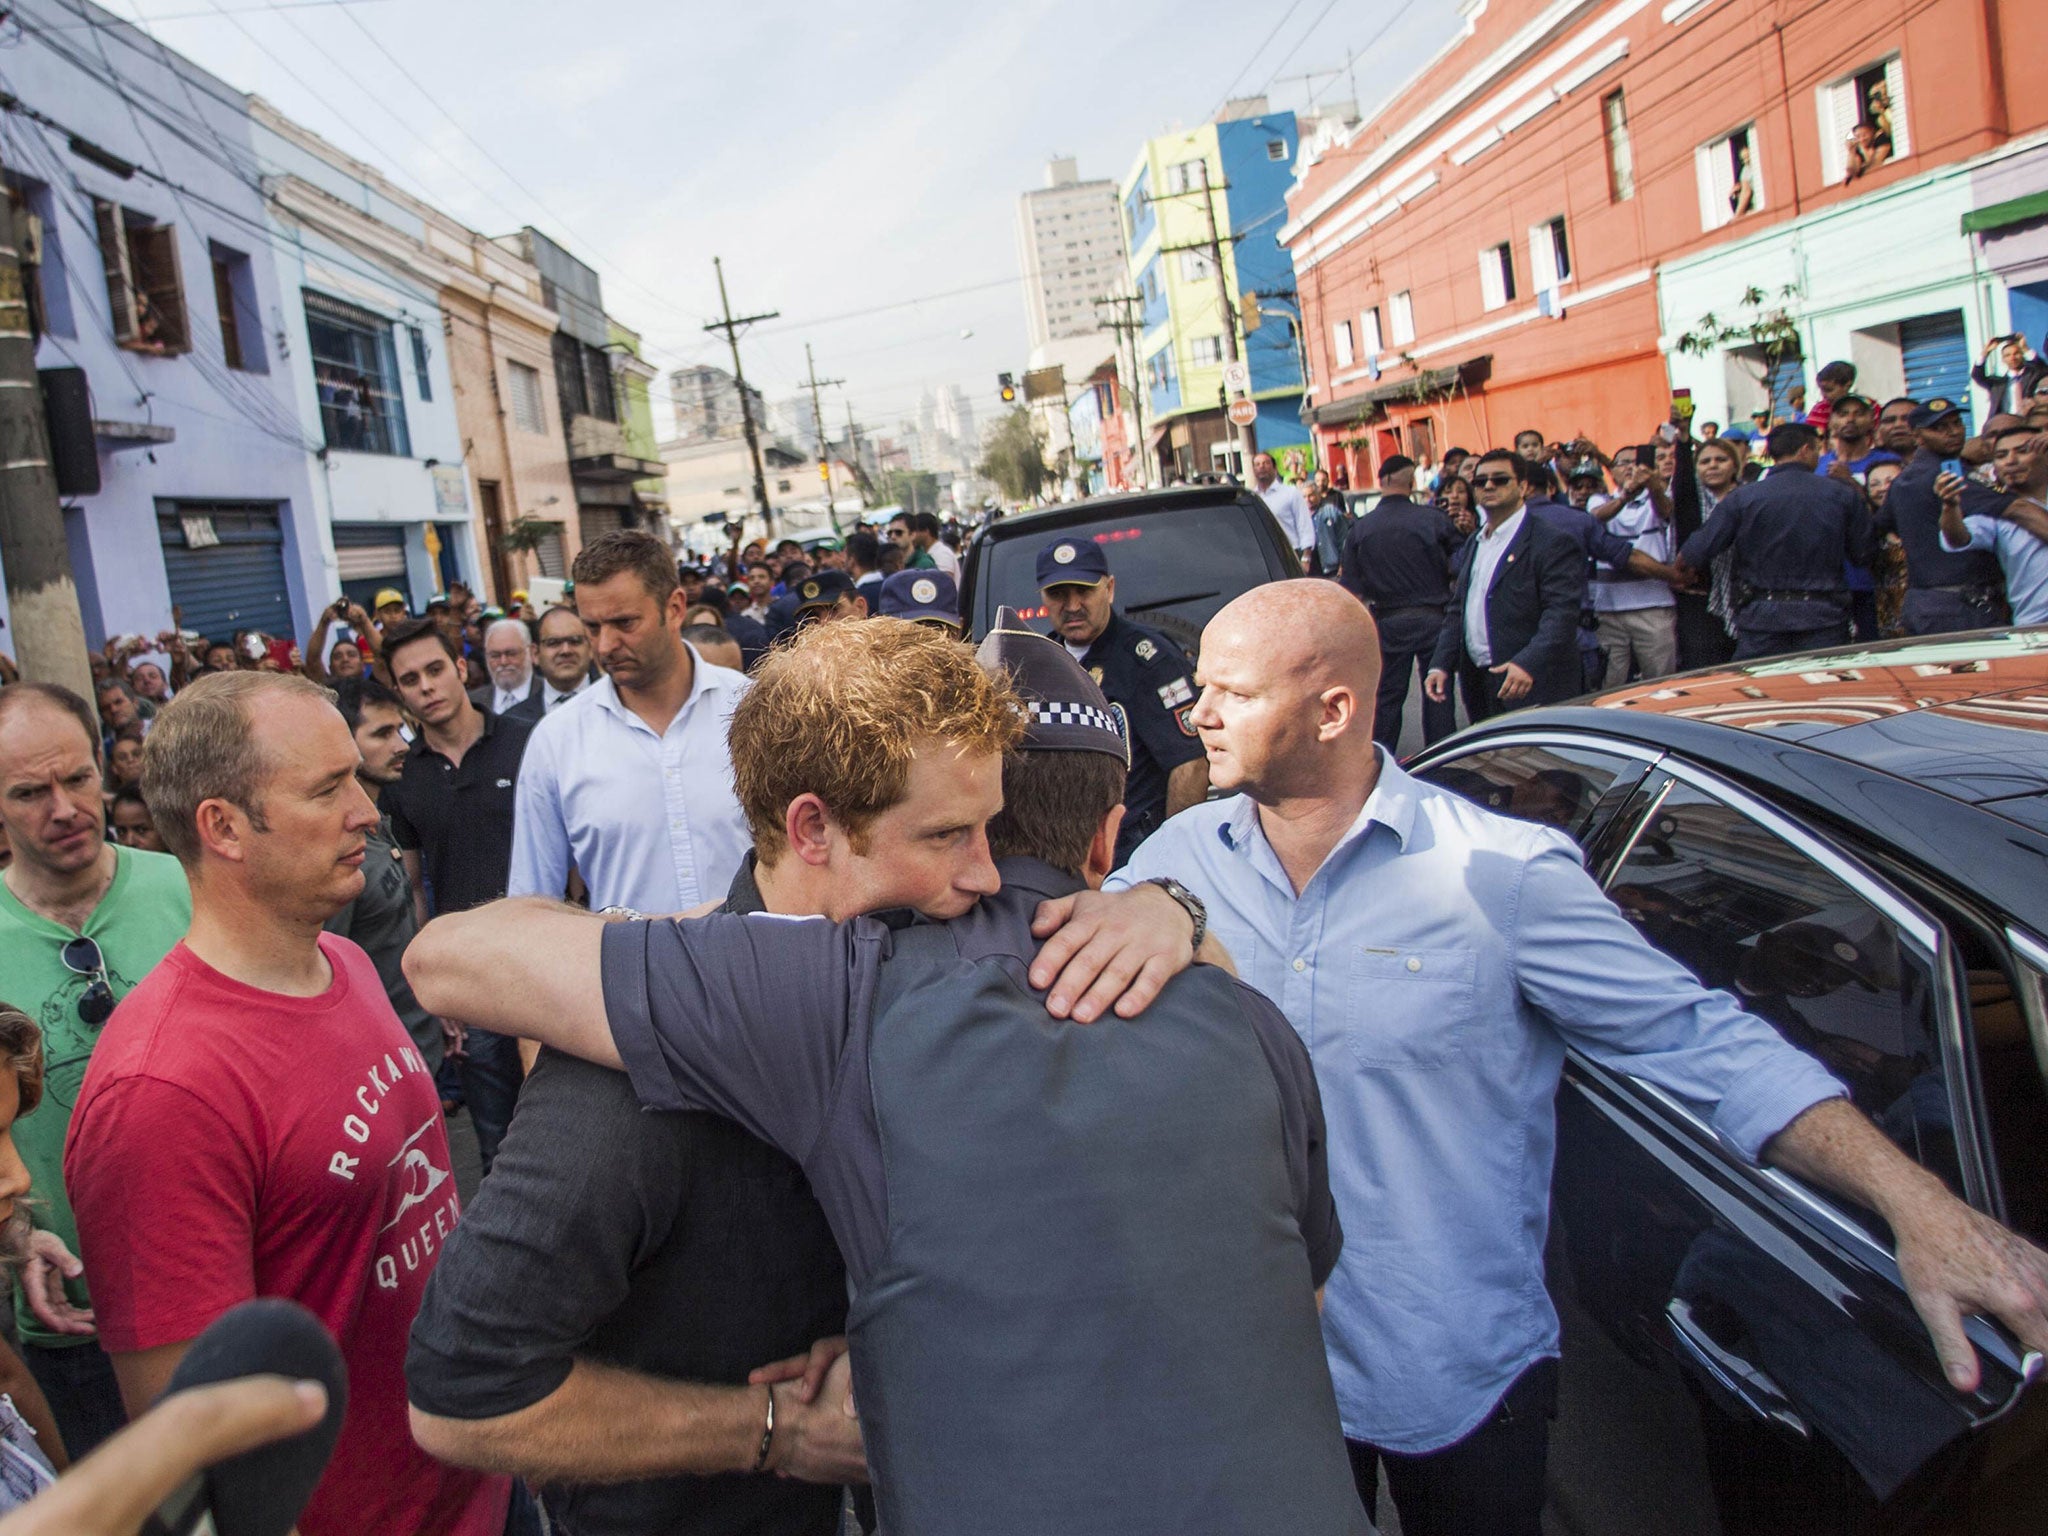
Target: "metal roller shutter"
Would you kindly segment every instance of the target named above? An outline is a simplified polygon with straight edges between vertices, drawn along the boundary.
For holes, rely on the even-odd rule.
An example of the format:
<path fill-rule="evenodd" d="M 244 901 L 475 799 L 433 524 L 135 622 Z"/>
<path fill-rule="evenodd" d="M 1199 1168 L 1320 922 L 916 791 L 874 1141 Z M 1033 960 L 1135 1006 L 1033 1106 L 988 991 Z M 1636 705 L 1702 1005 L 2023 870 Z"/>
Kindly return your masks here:
<path fill-rule="evenodd" d="M 390 587 L 409 593 L 404 527 L 387 524 L 335 524 L 332 528 L 343 595 L 371 610 L 378 590 Z"/>
<path fill-rule="evenodd" d="M 580 544 L 588 544 L 604 534 L 620 531 L 625 525 L 621 510 L 615 507 L 583 506 L 578 509 L 579 533 Z"/>
<path fill-rule="evenodd" d="M 183 502 L 166 504 L 159 514 L 160 539 L 172 603 L 181 610 L 183 626 L 213 639 L 231 639 L 235 630 L 258 630 L 275 637 L 294 637 L 283 556 L 283 537 L 276 504 L 258 505 Z"/>
<path fill-rule="evenodd" d="M 1968 423 L 1972 416 L 1970 359 L 1962 312 L 1950 311 L 1901 321 L 1899 329 L 1906 395 L 1917 400 L 1944 398 L 1957 403 Z"/>

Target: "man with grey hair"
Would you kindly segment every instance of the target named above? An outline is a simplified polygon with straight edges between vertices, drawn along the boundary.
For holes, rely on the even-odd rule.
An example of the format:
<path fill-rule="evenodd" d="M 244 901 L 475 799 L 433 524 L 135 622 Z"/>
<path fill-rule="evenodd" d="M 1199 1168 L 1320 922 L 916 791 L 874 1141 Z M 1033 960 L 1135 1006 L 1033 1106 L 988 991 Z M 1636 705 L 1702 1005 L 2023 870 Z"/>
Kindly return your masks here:
<path fill-rule="evenodd" d="M 159 1398 L 192 1342 L 217 1316 L 260 1294 L 305 1304 L 337 1338 L 348 1370 L 349 1402 L 332 1458 L 297 1524 L 304 1536 L 439 1531 L 458 1536 L 499 1536 L 507 1516 L 508 1482 L 439 1465 L 412 1444 L 401 1370 L 407 1332 L 459 1205 L 434 1079 L 363 950 L 321 926 L 362 891 L 366 837 L 379 818 L 358 777 L 360 752 L 328 691 L 297 675 L 247 672 L 202 678 L 166 707 L 145 756 L 143 787 L 156 821 L 192 885 L 192 922 L 184 938 L 107 1022 L 73 1115 L 65 1162 L 86 1261 L 101 1273 L 94 1299 L 102 1338 L 131 1414 Z"/>
<path fill-rule="evenodd" d="M 490 681 L 470 691 L 471 700 L 485 713 L 503 715 L 529 703 L 540 690 L 535 673 L 536 650 L 533 633 L 524 619 L 500 618 L 489 623 L 483 632 L 483 654 Z"/>

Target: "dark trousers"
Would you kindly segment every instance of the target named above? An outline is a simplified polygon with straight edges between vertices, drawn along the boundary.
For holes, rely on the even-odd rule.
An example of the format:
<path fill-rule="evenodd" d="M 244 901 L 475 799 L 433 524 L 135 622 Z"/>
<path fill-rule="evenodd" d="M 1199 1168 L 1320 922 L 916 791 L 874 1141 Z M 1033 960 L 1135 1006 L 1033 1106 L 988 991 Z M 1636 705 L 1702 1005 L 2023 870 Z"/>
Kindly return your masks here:
<path fill-rule="evenodd" d="M 1430 607 L 1413 607 L 1381 611 L 1375 615 L 1379 630 L 1382 669 L 1377 692 L 1373 738 L 1390 753 L 1397 753 L 1411 675 L 1419 669 L 1426 675 L 1443 618 L 1443 610 Z M 1432 745 L 1455 730 L 1455 705 L 1449 697 L 1439 704 L 1424 694 L 1422 708 L 1424 745 Z"/>
<path fill-rule="evenodd" d="M 1440 1450 L 1418 1455 L 1401 1454 L 1346 1440 L 1354 1479 L 1368 1514 L 1375 1510 L 1378 1466 L 1383 1463 L 1404 1536 L 1541 1536 L 1548 1440 L 1557 1405 L 1558 1362 L 1554 1358 L 1535 1362 L 1519 1376 L 1484 1422 L 1462 1440 Z"/>
<path fill-rule="evenodd" d="M 1809 650 L 1845 646 L 1851 639 L 1849 621 L 1845 618 L 1837 623 L 1811 630 L 1739 630 L 1733 658 L 1736 662 Z"/>
<path fill-rule="evenodd" d="M 1724 664 L 1733 658 L 1735 641 L 1718 619 L 1710 612 L 1706 595 L 1679 592 L 1676 596 L 1679 652 L 1681 670 Z"/>
<path fill-rule="evenodd" d="M 1930 588 L 1908 588 L 1902 602 L 1901 619 L 1906 634 L 1916 636 L 1958 632 L 1998 626 L 2006 621 L 1991 605 L 1970 602 L 1959 593 Z"/>
<path fill-rule="evenodd" d="M 1503 702 L 1498 694 L 1506 675 L 1476 666 L 1468 657 L 1461 657 L 1458 669 L 1458 682 L 1468 719 L 1474 723 L 1534 703 L 1535 688 L 1518 700 Z"/>
<path fill-rule="evenodd" d="M 464 1055 L 460 1063 L 464 1099 L 476 1132 L 482 1171 L 488 1174 L 511 1120 L 523 1077 L 516 1039 L 471 1026 L 465 1033 Z"/>
<path fill-rule="evenodd" d="M 52 1347 L 22 1341 L 19 1353 L 45 1396 L 70 1458 L 75 1461 L 125 1426 L 127 1416 L 109 1358 L 95 1341 L 88 1339 L 70 1346 Z"/>

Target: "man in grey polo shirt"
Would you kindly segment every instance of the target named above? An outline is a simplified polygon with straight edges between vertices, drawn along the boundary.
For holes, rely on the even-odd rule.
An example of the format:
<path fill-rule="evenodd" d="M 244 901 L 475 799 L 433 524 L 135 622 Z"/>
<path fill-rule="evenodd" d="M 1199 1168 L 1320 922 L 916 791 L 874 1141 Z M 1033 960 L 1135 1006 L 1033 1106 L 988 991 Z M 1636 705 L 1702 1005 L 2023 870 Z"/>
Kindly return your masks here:
<path fill-rule="evenodd" d="M 800 1159 L 848 1263 L 853 1378 L 883 1527 L 896 1536 L 933 1532 L 1352 1533 L 1371 1529 L 1347 1471 L 1313 1295 L 1340 1248 L 1322 1149 L 1321 1111 L 1306 1050 L 1269 1003 L 1214 967 L 1196 967 L 1167 982 L 1142 1024 L 1111 1016 L 1091 1029 L 1053 1019 L 1026 980 L 1039 902 L 1099 884 L 1109 868 L 1120 818 L 1126 743 L 1108 703 L 1060 646 L 1028 632 L 1006 611 L 982 654 L 990 668 L 1013 673 L 1030 718 L 1024 749 L 1004 763 L 988 834 L 1004 887 L 948 924 L 724 917 L 608 925 L 531 906 L 449 919 L 438 954 L 506 973 L 498 1024 L 628 1070 L 644 1104 L 722 1112 Z M 431 1001 L 437 981 L 426 964 L 414 973 Z"/>

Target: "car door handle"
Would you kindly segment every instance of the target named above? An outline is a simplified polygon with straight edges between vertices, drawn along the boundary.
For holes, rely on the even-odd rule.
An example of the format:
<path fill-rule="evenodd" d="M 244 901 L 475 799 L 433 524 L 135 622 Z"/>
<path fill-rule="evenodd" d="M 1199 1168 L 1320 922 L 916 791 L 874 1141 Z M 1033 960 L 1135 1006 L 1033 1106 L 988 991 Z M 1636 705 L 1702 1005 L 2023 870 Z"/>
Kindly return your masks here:
<path fill-rule="evenodd" d="M 1675 1296 L 1666 1307 L 1667 1322 L 1681 1353 L 1705 1375 L 1711 1383 L 1758 1420 L 1803 1442 L 1811 1439 L 1811 1428 L 1770 1376 L 1715 1341 L 1693 1315 L 1689 1302 Z"/>

